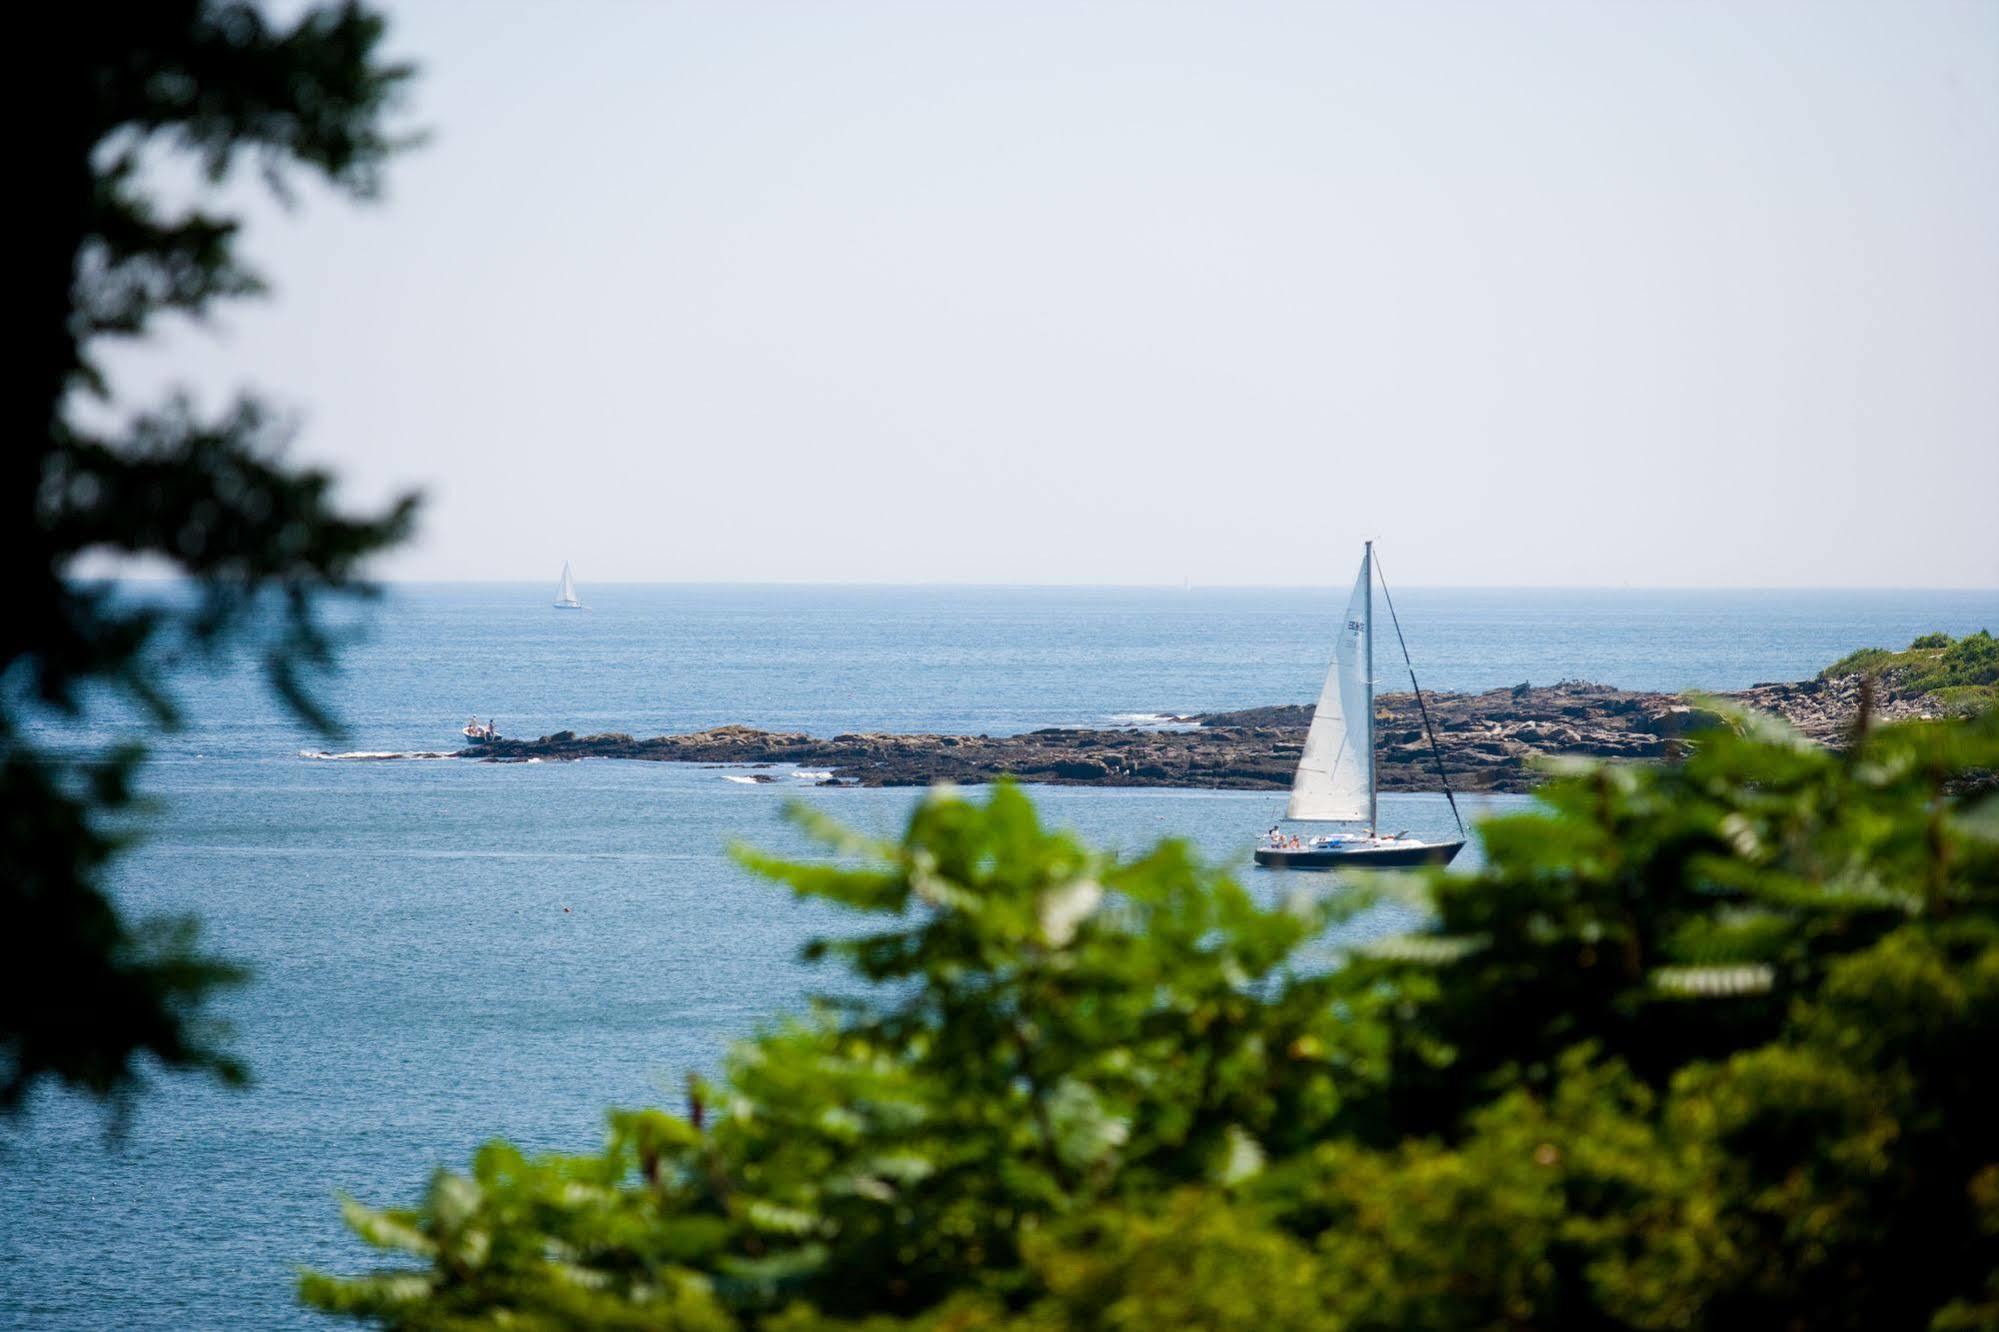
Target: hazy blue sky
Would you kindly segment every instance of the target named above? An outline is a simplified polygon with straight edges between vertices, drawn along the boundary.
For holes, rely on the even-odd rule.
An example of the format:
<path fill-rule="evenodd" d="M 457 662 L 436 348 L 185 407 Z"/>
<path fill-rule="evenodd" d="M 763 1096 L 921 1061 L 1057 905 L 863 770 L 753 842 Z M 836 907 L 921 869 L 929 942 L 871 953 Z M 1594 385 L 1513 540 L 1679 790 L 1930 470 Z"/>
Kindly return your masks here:
<path fill-rule="evenodd" d="M 358 498 L 416 482 L 432 495 L 421 541 L 382 569 L 394 577 L 549 578 L 567 557 L 583 579 L 1343 583 L 1367 535 L 1403 584 L 1999 585 L 1999 16 L 1996 3 L 1486 4 L 424 3 L 393 5 L 396 50 L 424 66 L 409 118 L 435 137 L 396 166 L 384 205 L 363 210 L 311 196 L 296 215 L 259 206 L 250 248 L 275 280 L 277 299 L 118 360 L 134 391 L 180 376 L 214 399 L 243 382 L 272 388 L 306 420 L 300 452 L 339 463 Z"/>

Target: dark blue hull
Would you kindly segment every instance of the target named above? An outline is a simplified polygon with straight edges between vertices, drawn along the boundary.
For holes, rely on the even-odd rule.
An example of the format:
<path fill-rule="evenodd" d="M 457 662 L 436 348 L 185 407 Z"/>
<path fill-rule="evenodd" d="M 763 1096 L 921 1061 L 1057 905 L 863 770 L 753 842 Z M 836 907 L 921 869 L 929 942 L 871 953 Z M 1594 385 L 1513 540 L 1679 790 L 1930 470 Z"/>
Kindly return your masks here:
<path fill-rule="evenodd" d="M 1255 864 L 1263 867 L 1302 870 L 1331 870 L 1341 868 L 1390 868 L 1448 864 L 1464 846 L 1463 840 L 1445 843 L 1402 846 L 1314 847 L 1295 850 L 1261 847 L 1254 851 Z"/>

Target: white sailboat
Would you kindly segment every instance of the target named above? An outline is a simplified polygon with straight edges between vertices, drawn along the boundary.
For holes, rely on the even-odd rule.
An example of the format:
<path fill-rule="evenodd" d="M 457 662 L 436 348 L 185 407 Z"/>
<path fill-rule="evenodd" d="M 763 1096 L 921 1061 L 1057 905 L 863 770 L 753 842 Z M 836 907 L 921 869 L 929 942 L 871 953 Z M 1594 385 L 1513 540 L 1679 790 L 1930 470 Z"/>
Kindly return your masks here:
<path fill-rule="evenodd" d="M 1383 867 L 1448 863 L 1464 845 L 1461 818 L 1458 841 L 1435 843 L 1380 831 L 1374 738 L 1374 558 L 1371 540 L 1365 546 L 1362 563 L 1336 642 L 1334 654 L 1306 739 L 1284 818 L 1291 822 L 1364 824 L 1365 831 L 1296 835 L 1274 827 L 1253 853 L 1257 865 L 1299 869 L 1328 869 L 1342 866 Z M 1446 777 L 1443 783 L 1456 819 L 1456 806 Z"/>
<path fill-rule="evenodd" d="M 580 610 L 585 608 L 578 598 L 570 564 L 566 560 L 562 568 L 558 596 L 554 603 L 555 608 Z"/>

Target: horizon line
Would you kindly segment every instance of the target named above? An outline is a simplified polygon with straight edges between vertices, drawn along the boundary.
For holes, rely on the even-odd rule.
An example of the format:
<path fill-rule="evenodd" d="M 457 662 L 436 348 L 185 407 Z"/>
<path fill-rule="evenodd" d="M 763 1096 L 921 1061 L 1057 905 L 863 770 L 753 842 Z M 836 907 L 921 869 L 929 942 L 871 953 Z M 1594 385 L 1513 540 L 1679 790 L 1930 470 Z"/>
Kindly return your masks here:
<path fill-rule="evenodd" d="M 1322 591 L 1344 589 L 1345 583 L 1162 582 L 1150 583 L 1098 582 L 992 582 L 972 580 L 684 579 L 578 579 L 586 587 L 640 587 L 930 590 L 1092 591 L 1188 592 L 1193 591 Z M 1397 584 L 1410 589 L 1445 591 L 1740 592 L 1956 592 L 1999 594 L 1999 584 L 1714 584 L 1616 583 L 1441 583 L 1415 582 Z M 359 584 L 380 587 L 450 586 L 535 587 L 551 581 L 540 577 L 374 577 L 355 580 Z M 198 581 L 184 573 L 132 573 L 80 578 L 85 582 L 173 583 Z"/>

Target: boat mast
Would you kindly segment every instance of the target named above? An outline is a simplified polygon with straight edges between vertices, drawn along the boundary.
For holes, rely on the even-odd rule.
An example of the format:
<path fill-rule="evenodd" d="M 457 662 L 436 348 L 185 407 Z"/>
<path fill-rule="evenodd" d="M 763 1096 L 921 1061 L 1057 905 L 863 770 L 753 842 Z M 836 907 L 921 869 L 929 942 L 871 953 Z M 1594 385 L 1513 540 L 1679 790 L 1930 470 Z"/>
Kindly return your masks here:
<path fill-rule="evenodd" d="M 1363 573 L 1365 592 L 1364 606 L 1365 644 L 1365 725 L 1369 742 L 1368 765 L 1368 834 L 1370 838 L 1375 835 L 1377 827 L 1377 774 L 1375 760 L 1374 729 L 1375 720 L 1374 697 L 1372 611 L 1372 540 L 1365 542 Z"/>

